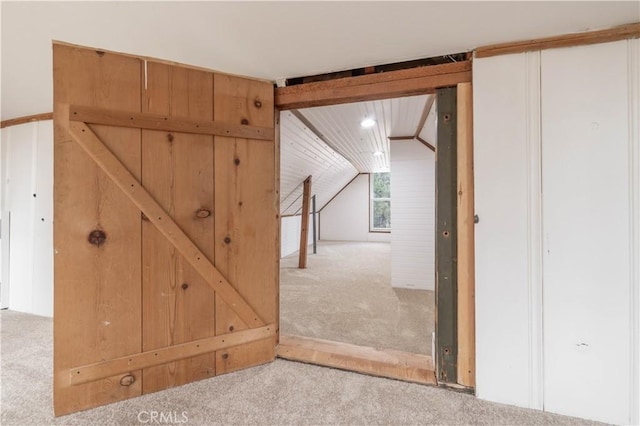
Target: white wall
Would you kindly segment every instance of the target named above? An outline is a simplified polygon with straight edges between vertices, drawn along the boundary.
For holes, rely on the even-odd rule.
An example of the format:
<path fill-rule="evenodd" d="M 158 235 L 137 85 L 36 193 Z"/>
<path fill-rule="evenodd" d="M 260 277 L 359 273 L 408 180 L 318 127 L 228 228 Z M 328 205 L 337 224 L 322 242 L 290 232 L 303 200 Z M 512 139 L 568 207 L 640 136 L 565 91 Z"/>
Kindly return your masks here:
<path fill-rule="evenodd" d="M 52 121 L 43 121 L 8 127 L 2 130 L 3 210 L 3 229 L 2 286 L 9 285 L 8 307 L 13 310 L 48 316 L 53 315 L 53 130 Z"/>
<path fill-rule="evenodd" d="M 380 232 L 369 232 L 369 174 L 362 174 L 357 177 L 327 205 L 323 208 L 320 214 L 320 238 L 324 240 L 345 241 L 390 241 L 390 233 Z M 393 203 L 392 205 L 392 223 L 393 219 Z"/>
<path fill-rule="evenodd" d="M 417 140 L 393 141 L 391 145 L 390 158 L 391 162 L 392 226 L 391 241 L 392 245 L 391 258 L 391 278 L 393 287 L 409 288 L 431 290 L 435 290 L 435 154 Z"/>
<path fill-rule="evenodd" d="M 626 424 L 640 422 L 639 368 L 640 246 L 640 176 L 639 108 L 640 42 L 636 40 L 474 60 L 474 135 L 475 201 L 479 222 L 476 226 L 476 296 L 477 394 L 480 398 L 608 422 Z"/>
<path fill-rule="evenodd" d="M 297 215 L 295 216 L 290 216 L 282 217 L 281 222 L 281 258 L 289 255 L 300 250 L 301 215 Z M 308 243 L 309 245 L 313 244 L 312 215 L 311 213 L 309 216 L 309 222 Z M 316 235 L 317 237 L 318 221 L 318 215 L 316 215 Z M 311 250 L 308 250 L 308 254 L 312 254 Z"/>

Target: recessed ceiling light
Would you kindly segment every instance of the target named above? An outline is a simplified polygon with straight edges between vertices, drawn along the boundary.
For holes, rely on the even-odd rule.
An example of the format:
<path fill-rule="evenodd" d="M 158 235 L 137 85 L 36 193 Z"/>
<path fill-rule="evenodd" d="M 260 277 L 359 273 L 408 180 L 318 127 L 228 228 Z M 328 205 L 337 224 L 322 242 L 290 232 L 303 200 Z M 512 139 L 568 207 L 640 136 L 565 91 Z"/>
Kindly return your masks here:
<path fill-rule="evenodd" d="M 361 123 L 361 127 L 366 128 L 368 128 L 374 126 L 376 123 L 376 121 L 370 118 L 365 118 Z"/>
<path fill-rule="evenodd" d="M 372 154 L 375 156 L 382 156 L 383 154 L 383 152 L 381 151 L 377 151 Z"/>

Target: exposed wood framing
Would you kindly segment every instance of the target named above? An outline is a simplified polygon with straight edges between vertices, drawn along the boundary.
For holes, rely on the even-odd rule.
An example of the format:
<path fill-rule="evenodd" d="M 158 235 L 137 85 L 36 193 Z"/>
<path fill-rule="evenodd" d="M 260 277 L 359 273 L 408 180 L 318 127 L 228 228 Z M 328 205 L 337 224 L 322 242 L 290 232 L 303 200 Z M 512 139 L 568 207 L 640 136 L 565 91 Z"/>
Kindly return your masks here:
<path fill-rule="evenodd" d="M 384 99 L 430 93 L 434 93 L 436 88 L 455 85 L 459 83 L 471 81 L 471 64 L 469 61 L 379 73 L 319 82 L 309 83 L 275 89 L 275 106 L 282 109 L 291 109 Z"/>
<path fill-rule="evenodd" d="M 266 326 L 210 337 L 162 348 L 121 357 L 98 363 L 73 368 L 69 372 L 69 380 L 71 385 L 86 383 L 121 374 L 199 355 L 240 345 L 274 336 L 276 331 L 275 325 L 271 324 Z"/>
<path fill-rule="evenodd" d="M 280 283 L 281 239 L 280 199 L 281 200 L 280 188 L 281 158 L 281 138 L 280 125 L 281 113 L 279 109 L 274 108 L 274 179 L 275 177 L 274 187 L 276 196 L 275 201 L 277 229 L 275 235 L 275 242 L 276 264 L 275 275 L 276 285 L 275 287 L 276 313 L 275 317 L 276 325 L 275 345 L 279 344 L 280 314 Z"/>
<path fill-rule="evenodd" d="M 356 173 L 356 175 L 343 186 L 338 192 L 321 207 L 318 211 L 318 213 L 321 213 L 324 208 L 328 205 L 341 193 L 359 176 L 364 173 Z"/>
<path fill-rule="evenodd" d="M 195 270 L 206 280 L 208 284 L 236 313 L 247 324 L 254 327 L 266 325 L 253 309 L 201 251 L 189 238 L 128 170 L 109 150 L 85 123 L 79 122 L 69 122 L 69 132 L 72 137 L 113 181 L 161 232 L 165 237 L 184 257 Z"/>
<path fill-rule="evenodd" d="M 298 267 L 302 269 L 306 268 L 307 262 L 308 235 L 309 221 L 311 190 L 312 176 L 308 176 L 303 183 L 303 196 L 302 209 L 300 241 L 299 256 L 299 263 Z"/>
<path fill-rule="evenodd" d="M 213 121 L 197 120 L 147 113 L 116 111 L 83 106 L 72 105 L 69 109 L 69 120 L 95 124 L 125 127 L 188 133 L 262 140 L 270 142 L 274 139 L 274 130 L 270 128 L 252 126 L 243 124 L 224 123 Z"/>
<path fill-rule="evenodd" d="M 425 124 L 429 114 L 431 111 L 435 102 L 435 96 L 430 96 L 425 104 L 425 107 L 415 132 L 414 138 L 418 138 Z"/>
<path fill-rule="evenodd" d="M 461 385 L 475 388 L 475 298 L 474 225 L 474 190 L 473 167 L 473 127 L 472 104 L 472 85 L 468 83 L 460 83 L 457 88 L 457 239 L 457 252 L 458 330 L 458 345 L 457 382 Z"/>
<path fill-rule="evenodd" d="M 424 384 L 436 384 L 432 358 L 428 356 L 390 350 L 380 350 L 372 348 L 318 339 L 294 336 L 281 336 L 280 345 L 276 348 L 277 356 L 286 359 L 353 371 L 372 375 L 397 379 Z"/>
<path fill-rule="evenodd" d="M 602 30 L 563 35 L 529 40 L 496 44 L 479 47 L 475 51 L 475 57 L 480 58 L 489 57 L 499 55 L 518 53 L 555 48 L 601 43 L 640 37 L 640 23 L 633 23 Z"/>
<path fill-rule="evenodd" d="M 457 118 L 456 95 L 457 88 L 440 88 L 436 91 L 438 106 L 438 119 L 437 123 L 438 147 L 436 159 L 436 284 L 435 288 L 436 306 L 436 352 L 435 356 L 438 381 L 444 383 L 457 383 L 457 349 L 458 345 L 457 320 L 458 301 L 457 296 L 457 212 L 457 198 L 456 194 L 457 178 L 457 160 L 456 156 L 457 146 Z"/>
<path fill-rule="evenodd" d="M 53 120 L 53 112 L 44 113 L 26 116 L 5 120 L 0 122 L 0 128 L 4 128 L 6 127 L 28 123 L 32 122 L 48 120 Z"/>
<path fill-rule="evenodd" d="M 420 136 L 417 136 L 416 139 L 417 140 L 428 148 L 434 152 L 436 152 L 436 147 L 435 147 Z"/>

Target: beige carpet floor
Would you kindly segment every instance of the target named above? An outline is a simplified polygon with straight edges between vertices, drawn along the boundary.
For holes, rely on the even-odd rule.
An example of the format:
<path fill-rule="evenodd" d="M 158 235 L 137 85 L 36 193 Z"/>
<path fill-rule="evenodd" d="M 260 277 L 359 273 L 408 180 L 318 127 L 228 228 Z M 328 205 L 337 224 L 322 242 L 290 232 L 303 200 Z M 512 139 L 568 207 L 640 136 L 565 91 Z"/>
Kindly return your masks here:
<path fill-rule="evenodd" d="M 298 252 L 281 259 L 280 304 L 280 329 L 282 335 L 291 334 L 337 341 L 376 348 L 392 349 L 421 354 L 431 355 L 431 336 L 434 329 L 434 291 L 391 288 L 391 247 L 390 243 L 370 242 L 342 242 L 320 241 L 318 247 L 317 254 L 308 254 L 307 269 L 298 269 Z"/>
<path fill-rule="evenodd" d="M 266 365 L 221 376 L 129 400 L 58 418 L 53 418 L 52 403 L 52 319 L 8 311 L 0 311 L 0 424 L 5 425 L 126 425 L 159 424 L 149 422 L 151 412 L 170 414 L 185 425 L 355 425 L 368 424 L 401 425 L 582 425 L 595 424 L 582 420 L 482 401 L 472 396 L 436 388 L 281 360 Z"/>

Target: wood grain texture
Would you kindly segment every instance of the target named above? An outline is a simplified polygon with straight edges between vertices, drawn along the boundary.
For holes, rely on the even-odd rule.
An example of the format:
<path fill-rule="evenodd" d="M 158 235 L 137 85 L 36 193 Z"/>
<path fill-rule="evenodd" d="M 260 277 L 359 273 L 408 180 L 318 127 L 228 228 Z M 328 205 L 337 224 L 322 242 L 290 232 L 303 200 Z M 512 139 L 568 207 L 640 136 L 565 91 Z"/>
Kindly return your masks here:
<path fill-rule="evenodd" d="M 299 257 L 298 268 L 305 269 L 307 264 L 308 232 L 309 230 L 309 222 L 310 204 L 311 192 L 312 176 L 308 176 L 303 183 L 303 197 L 302 201 L 300 241 L 299 248 Z"/>
<path fill-rule="evenodd" d="M 38 121 L 53 120 L 53 112 L 48 113 L 44 113 L 25 116 L 1 121 L 0 124 L 0 128 L 4 128 L 6 127 L 28 123 Z"/>
<path fill-rule="evenodd" d="M 140 212 L 125 195 L 68 134 L 68 112 L 61 104 L 74 103 L 110 109 L 140 110 L 142 64 L 140 60 L 109 54 L 98 55 L 95 51 L 55 45 L 53 49 L 54 84 L 54 216 L 54 281 L 54 413 L 60 415 L 105 404 L 140 395 L 142 382 L 137 381 L 130 386 L 120 386 L 120 376 L 106 378 L 92 383 L 70 387 L 67 371 L 74 366 L 87 364 L 135 353 L 140 350 L 141 332 L 141 271 L 140 267 L 141 235 Z M 118 157 L 136 179 L 141 176 L 140 130 L 95 125 L 92 130 L 107 142 L 108 149 Z M 97 228 L 106 232 L 106 242 L 99 247 L 89 244 L 86 237 Z"/>
<path fill-rule="evenodd" d="M 245 125 L 240 123 L 236 124 L 212 121 L 208 116 L 196 120 L 197 115 L 193 116 L 194 111 L 189 109 L 184 110 L 176 109 L 176 114 L 140 113 L 94 108 L 77 105 L 71 105 L 69 120 L 82 122 L 143 129 L 206 135 L 215 135 L 247 138 L 271 142 L 273 138 L 273 128 Z M 187 73 L 208 75 L 212 79 L 212 74 L 182 68 L 173 68 Z M 158 68 L 161 64 L 147 62 Z M 152 77 L 147 74 L 147 83 Z M 196 94 L 192 94 L 191 99 Z M 170 65 L 161 65 L 166 67 Z"/>
<path fill-rule="evenodd" d="M 217 267 L 263 319 L 270 323 L 276 322 L 277 307 L 277 258 L 280 254 L 276 252 L 278 226 L 277 221 L 278 209 L 275 182 L 275 145 L 253 140 L 215 136 L 215 263 Z M 214 74 L 214 121 L 237 123 L 244 121 L 251 126 L 274 127 L 273 88 L 270 84 L 230 76 Z M 220 374 L 253 365 L 264 363 L 274 359 L 275 338 L 269 338 L 261 341 L 217 352 L 216 373 Z M 240 318 L 220 299 L 216 299 L 216 334 L 222 334 L 247 328 L 248 324 Z"/>
<path fill-rule="evenodd" d="M 215 335 L 215 294 L 202 277 L 150 221 L 145 220 L 142 227 L 143 237 L 142 263 L 143 267 L 143 350 L 147 351 Z M 214 212 L 214 183 L 213 179 L 214 149 L 212 136 L 149 130 L 142 130 L 142 184 L 208 259 L 214 259 L 214 216 L 198 217 L 196 213 L 203 210 Z M 186 116 L 193 120 L 211 121 L 213 117 L 213 74 L 154 62 L 147 62 L 147 87 L 144 98 L 143 111 L 179 119 Z M 143 370 L 143 394 L 215 376 L 215 353 L 210 353 Z"/>
<path fill-rule="evenodd" d="M 428 356 L 415 354 L 392 350 L 383 350 L 332 341 L 296 336 L 281 336 L 280 343 L 277 348 L 277 355 L 281 358 L 363 373 L 381 377 L 385 377 L 423 384 L 437 385 L 432 358 Z"/>
<path fill-rule="evenodd" d="M 184 233 L 171 217 L 162 208 L 145 189 L 114 155 L 110 152 L 98 137 L 84 123 L 72 122 L 69 126 L 69 132 L 72 137 L 128 197 L 160 231 L 164 236 L 205 279 L 210 287 L 224 300 L 233 307 L 234 312 L 248 324 L 252 326 L 261 326 L 265 324 L 261 318 L 204 254 Z"/>
<path fill-rule="evenodd" d="M 175 364 L 176 360 L 194 359 L 201 355 L 209 356 L 213 352 L 258 340 L 275 335 L 276 329 L 275 324 L 249 329 L 234 333 L 195 340 L 160 348 L 89 365 L 72 368 L 69 372 L 69 380 L 71 385 L 77 385 L 120 374 L 129 374 L 133 370 L 142 370 L 146 372 L 153 366 L 170 363 Z"/>
<path fill-rule="evenodd" d="M 276 89 L 275 96 L 275 106 L 281 109 L 291 109 L 330 105 L 353 102 L 384 99 L 397 97 L 433 93 L 438 87 L 454 86 L 459 83 L 471 81 L 471 65 L 469 61 L 431 66 L 333 80 L 310 83 Z"/>
<path fill-rule="evenodd" d="M 511 54 L 539 50 L 602 43 L 632 38 L 636 38 L 640 37 L 640 23 L 637 22 L 602 30 L 563 35 L 543 38 L 489 45 L 476 48 L 475 53 L 475 58 L 484 58 L 499 55 Z"/>
<path fill-rule="evenodd" d="M 474 240 L 474 202 L 473 179 L 473 125 L 472 88 L 471 83 L 462 83 L 457 86 L 457 220 L 458 241 L 457 246 L 458 290 L 458 315 L 457 319 L 458 341 L 457 383 L 464 386 L 475 387 L 475 263 Z"/>

